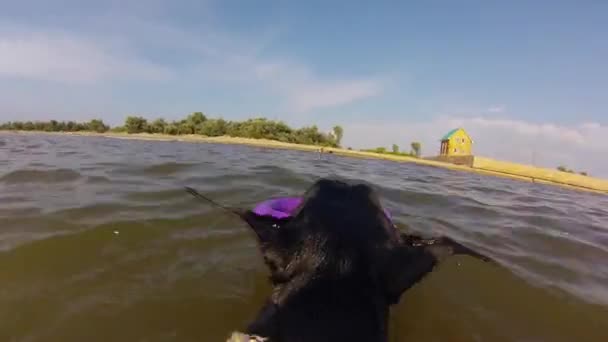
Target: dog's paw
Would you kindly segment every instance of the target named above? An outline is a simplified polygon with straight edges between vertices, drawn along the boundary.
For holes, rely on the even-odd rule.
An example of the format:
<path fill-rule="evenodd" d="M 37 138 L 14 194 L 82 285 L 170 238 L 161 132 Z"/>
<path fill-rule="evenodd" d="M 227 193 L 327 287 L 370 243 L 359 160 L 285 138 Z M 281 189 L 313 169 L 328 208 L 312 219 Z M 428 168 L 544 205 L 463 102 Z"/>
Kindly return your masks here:
<path fill-rule="evenodd" d="M 266 338 L 254 335 L 250 335 L 238 332 L 233 332 L 229 339 L 225 341 L 228 342 L 265 342 L 269 340 Z"/>

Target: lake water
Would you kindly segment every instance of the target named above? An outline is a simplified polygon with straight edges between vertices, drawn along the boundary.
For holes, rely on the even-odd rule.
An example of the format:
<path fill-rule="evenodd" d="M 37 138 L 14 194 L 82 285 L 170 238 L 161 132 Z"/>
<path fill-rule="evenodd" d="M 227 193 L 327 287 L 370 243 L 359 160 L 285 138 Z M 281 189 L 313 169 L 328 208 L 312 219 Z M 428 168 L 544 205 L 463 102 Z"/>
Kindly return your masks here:
<path fill-rule="evenodd" d="M 298 195 L 319 177 L 336 176 L 373 183 L 401 229 L 428 234 L 445 234 L 499 261 L 500 267 L 466 257 L 452 257 L 406 294 L 391 313 L 391 341 L 608 341 L 608 196 L 410 164 L 329 156 L 320 161 L 315 153 L 227 145 L 123 140 L 109 138 L 0 133 L 0 341 L 224 341 L 230 331 L 244 328 L 269 293 L 267 271 L 257 251 L 254 238 L 244 223 L 191 197 L 182 188 L 188 185 L 224 204 L 246 208 L 272 196 Z"/>

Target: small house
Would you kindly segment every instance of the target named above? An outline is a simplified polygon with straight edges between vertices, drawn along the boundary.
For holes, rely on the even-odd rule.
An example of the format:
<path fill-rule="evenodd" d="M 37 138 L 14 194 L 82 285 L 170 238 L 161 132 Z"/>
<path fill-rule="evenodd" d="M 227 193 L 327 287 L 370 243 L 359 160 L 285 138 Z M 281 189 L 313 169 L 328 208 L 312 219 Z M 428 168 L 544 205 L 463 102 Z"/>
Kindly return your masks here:
<path fill-rule="evenodd" d="M 441 140 L 440 156 L 468 156 L 472 154 L 472 146 L 473 142 L 471 138 L 464 129 L 460 128 L 456 128 L 447 133 Z"/>

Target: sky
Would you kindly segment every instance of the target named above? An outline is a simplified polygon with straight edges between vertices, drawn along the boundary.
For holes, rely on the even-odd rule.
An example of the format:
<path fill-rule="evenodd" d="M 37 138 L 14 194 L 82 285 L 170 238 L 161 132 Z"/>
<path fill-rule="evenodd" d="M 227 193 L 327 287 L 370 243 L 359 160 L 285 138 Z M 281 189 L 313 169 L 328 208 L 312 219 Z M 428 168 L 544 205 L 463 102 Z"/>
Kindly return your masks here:
<path fill-rule="evenodd" d="M 261 115 L 297 126 L 316 124 L 325 131 L 338 124 L 345 128 L 344 145 L 356 148 L 398 145 L 407 149 L 412 141 L 421 141 L 424 155 L 438 154 L 440 137 L 454 127 L 464 127 L 474 139 L 474 154 L 553 168 L 560 165 L 608 178 L 608 131 L 608 2 L 599 0 L 571 1 L 392 1 L 358 2 L 352 1 L 114 0 L 100 1 L 78 0 L 0 0 L 0 121 L 21 120 L 87 120 L 98 117 L 111 124 L 120 124 L 128 114 L 177 120 L 196 110 L 232 121 Z"/>

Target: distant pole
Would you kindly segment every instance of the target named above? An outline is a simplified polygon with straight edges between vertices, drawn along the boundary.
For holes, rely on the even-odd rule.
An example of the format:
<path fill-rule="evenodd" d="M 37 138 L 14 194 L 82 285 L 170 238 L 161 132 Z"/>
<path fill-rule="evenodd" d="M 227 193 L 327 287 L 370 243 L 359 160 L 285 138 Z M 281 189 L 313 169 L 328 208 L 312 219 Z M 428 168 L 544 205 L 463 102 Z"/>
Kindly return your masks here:
<path fill-rule="evenodd" d="M 532 149 L 532 165 L 535 166 L 536 166 L 537 151 L 538 137 L 538 133 L 535 138 L 534 143 Z"/>
<path fill-rule="evenodd" d="M 538 140 L 539 135 L 537 134 L 534 141 L 532 149 L 532 166 L 536 167 L 537 148 Z M 532 177 L 532 183 L 535 183 L 535 179 L 536 178 Z"/>

